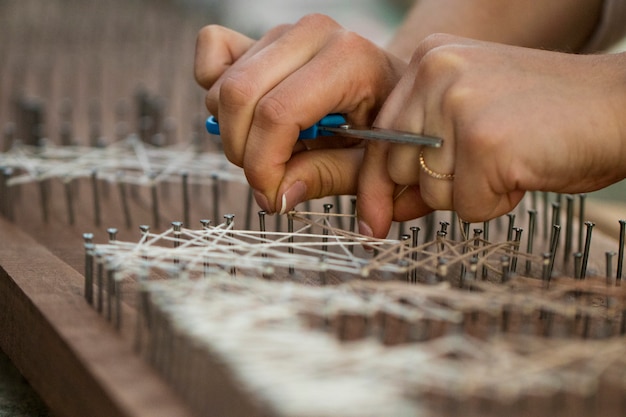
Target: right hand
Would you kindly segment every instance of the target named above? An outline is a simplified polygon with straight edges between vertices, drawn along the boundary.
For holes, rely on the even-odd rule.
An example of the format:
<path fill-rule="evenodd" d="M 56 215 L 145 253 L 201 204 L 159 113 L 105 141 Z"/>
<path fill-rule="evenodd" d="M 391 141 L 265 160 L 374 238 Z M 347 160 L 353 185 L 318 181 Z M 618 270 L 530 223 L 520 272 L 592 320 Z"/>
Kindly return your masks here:
<path fill-rule="evenodd" d="M 332 149 L 323 148 L 301 152 L 305 148 L 296 141 L 299 131 L 309 127 L 329 113 L 344 113 L 351 124 L 358 126 L 369 126 L 406 67 L 406 63 L 354 33 L 348 31 L 324 15 L 309 15 L 293 25 L 283 25 L 271 30 L 258 41 L 219 26 L 207 26 L 199 32 L 196 51 L 195 74 L 198 83 L 208 90 L 206 101 L 207 110 L 219 120 L 224 151 L 230 161 L 243 168 L 260 206 L 269 212 L 286 211 L 302 201 L 327 195 L 356 193 L 358 171 L 364 148 L 354 146 L 354 141 L 337 148 L 338 138 L 332 138 Z"/>

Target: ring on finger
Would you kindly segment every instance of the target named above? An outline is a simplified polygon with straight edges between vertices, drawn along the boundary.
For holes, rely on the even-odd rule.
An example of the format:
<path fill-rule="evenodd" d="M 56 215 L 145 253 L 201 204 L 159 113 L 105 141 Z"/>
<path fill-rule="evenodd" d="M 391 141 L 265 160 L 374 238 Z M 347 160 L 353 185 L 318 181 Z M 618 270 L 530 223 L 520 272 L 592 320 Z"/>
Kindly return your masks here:
<path fill-rule="evenodd" d="M 447 174 L 439 173 L 435 171 L 428 167 L 425 161 L 424 156 L 424 152 L 425 151 L 421 150 L 419 156 L 419 161 L 421 169 L 428 175 L 433 178 L 441 180 L 453 180 L 455 177 L 454 173 Z"/>

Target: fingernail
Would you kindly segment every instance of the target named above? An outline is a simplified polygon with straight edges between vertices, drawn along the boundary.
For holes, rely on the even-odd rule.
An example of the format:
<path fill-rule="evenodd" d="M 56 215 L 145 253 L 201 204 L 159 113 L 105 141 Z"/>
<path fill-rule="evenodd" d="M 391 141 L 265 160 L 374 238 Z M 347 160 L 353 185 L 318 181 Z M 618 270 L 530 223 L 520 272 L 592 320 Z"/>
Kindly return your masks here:
<path fill-rule="evenodd" d="M 281 201 L 281 207 L 280 214 L 284 214 L 288 211 L 294 208 L 294 207 L 305 199 L 307 189 L 306 184 L 302 181 L 297 181 L 292 185 L 282 194 Z"/>
<path fill-rule="evenodd" d="M 274 212 L 273 211 L 270 206 L 268 200 L 264 194 L 256 190 L 253 190 L 253 194 L 256 201 L 259 206 L 262 210 L 266 211 L 267 214 L 271 214 Z"/>
<path fill-rule="evenodd" d="M 360 219 L 358 223 L 359 229 L 359 234 L 360 234 L 367 237 L 373 237 L 373 232 L 371 228 L 368 224 L 361 220 Z"/>

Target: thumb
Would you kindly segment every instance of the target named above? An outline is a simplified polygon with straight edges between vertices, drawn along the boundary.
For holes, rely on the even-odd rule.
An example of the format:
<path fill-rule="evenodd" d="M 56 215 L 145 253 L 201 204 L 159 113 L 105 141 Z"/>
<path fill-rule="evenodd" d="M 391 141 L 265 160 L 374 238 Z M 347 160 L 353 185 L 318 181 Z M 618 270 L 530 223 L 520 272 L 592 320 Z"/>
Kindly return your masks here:
<path fill-rule="evenodd" d="M 349 148 L 347 149 L 325 149 L 305 151 L 293 155 L 286 165 L 283 178 L 277 190 L 260 190 L 256 193 L 257 201 L 262 208 L 270 212 L 286 213 L 300 203 L 307 200 L 333 195 L 351 195 L 356 193 L 358 171 L 362 158 L 363 148 Z M 264 197 L 259 196 L 259 192 L 265 196 L 275 196 L 275 200 L 270 197 L 263 201 Z M 274 206 L 266 207 L 270 205 L 270 200 Z"/>
<path fill-rule="evenodd" d="M 242 34 L 218 25 L 209 25 L 201 29 L 197 35 L 194 70 L 195 78 L 199 85 L 208 90 L 222 74 L 227 69 L 249 49 L 256 41 Z"/>

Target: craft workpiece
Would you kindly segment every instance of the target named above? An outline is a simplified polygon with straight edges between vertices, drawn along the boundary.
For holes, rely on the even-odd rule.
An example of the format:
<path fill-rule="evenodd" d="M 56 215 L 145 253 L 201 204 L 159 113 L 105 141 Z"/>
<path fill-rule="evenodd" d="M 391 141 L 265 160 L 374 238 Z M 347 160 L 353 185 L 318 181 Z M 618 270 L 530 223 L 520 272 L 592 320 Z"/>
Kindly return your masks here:
<path fill-rule="evenodd" d="M 235 416 L 618 416 L 626 414 L 624 373 L 626 369 L 626 293 L 622 284 L 626 222 L 612 213 L 606 226 L 588 196 L 530 193 L 514 213 L 488 222 L 468 224 L 451 212 L 438 212 L 419 220 L 395 224 L 387 239 L 368 238 L 356 233 L 355 200 L 348 195 L 303 203 L 287 214 L 268 216 L 255 203 L 242 171 L 225 160 L 217 140 L 206 132 L 202 92 L 184 68 L 191 68 L 195 32 L 207 18 L 166 1 L 129 3 L 82 1 L 62 10 L 60 1 L 39 2 L 25 0 L 0 3 L 0 38 L 12 41 L 0 43 L 0 125 L 3 130 L 0 157 L 0 316 L 0 345 L 56 416 L 155 417 L 220 415 Z M 425 172 L 449 181 L 451 173 L 428 172 L 428 159 L 421 164 Z M 37 30 L 25 22 L 41 22 Z"/>

